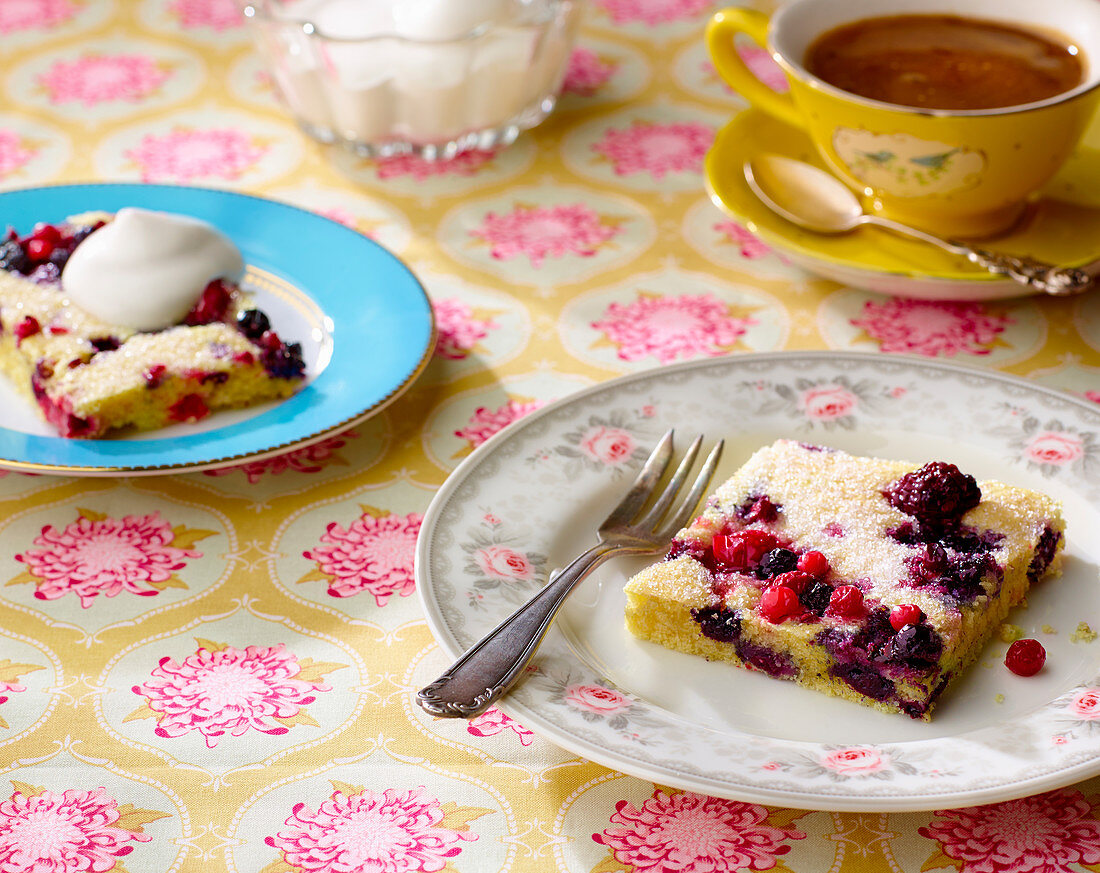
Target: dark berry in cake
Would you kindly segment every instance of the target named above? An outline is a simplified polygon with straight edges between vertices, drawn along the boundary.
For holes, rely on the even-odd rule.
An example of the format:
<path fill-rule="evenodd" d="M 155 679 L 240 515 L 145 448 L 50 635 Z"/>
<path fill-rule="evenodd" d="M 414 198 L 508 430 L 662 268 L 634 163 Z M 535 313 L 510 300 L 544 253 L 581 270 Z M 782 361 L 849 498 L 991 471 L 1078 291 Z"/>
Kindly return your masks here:
<path fill-rule="evenodd" d="M 98 352 L 113 351 L 119 348 L 120 344 L 118 338 L 113 336 L 106 336 L 93 338 L 89 340 L 92 345 Z"/>
<path fill-rule="evenodd" d="M 789 549 L 779 548 L 767 552 L 761 559 L 755 574 L 762 579 L 767 579 L 796 569 L 798 565 L 798 555 Z"/>
<path fill-rule="evenodd" d="M 1041 577 L 1053 559 L 1062 537 L 1061 533 L 1055 531 L 1048 526 L 1043 531 L 1036 546 L 1036 552 L 1028 570 L 1028 580 L 1034 583 Z"/>
<path fill-rule="evenodd" d="M 29 272 L 33 265 L 21 243 L 16 239 L 11 239 L 0 245 L 0 267 L 10 272 L 24 273 Z"/>
<path fill-rule="evenodd" d="M 755 529 L 745 529 L 726 534 L 718 534 L 713 537 L 712 550 L 714 561 L 721 569 L 742 570 L 753 570 L 768 552 L 783 545 L 777 536 L 769 532 Z"/>
<path fill-rule="evenodd" d="M 832 586 L 816 580 L 799 594 L 799 598 L 805 609 L 814 615 L 819 617 L 823 615 L 829 604 L 833 590 Z"/>
<path fill-rule="evenodd" d="M 894 692 L 894 683 L 874 670 L 866 667 L 854 664 L 837 664 L 829 670 L 831 674 L 841 679 L 854 690 L 875 700 L 884 700 Z"/>
<path fill-rule="evenodd" d="M 1033 676 L 1041 670 L 1046 660 L 1046 652 L 1041 643 L 1034 639 L 1022 639 L 1012 642 L 1006 654 L 1005 663 L 1009 670 L 1020 676 Z"/>
<path fill-rule="evenodd" d="M 737 509 L 735 513 L 738 518 L 748 523 L 758 521 L 769 523 L 777 519 L 780 506 L 776 504 L 765 495 L 752 494 Z"/>
<path fill-rule="evenodd" d="M 304 373 L 305 367 L 300 343 L 289 343 L 265 351 L 263 358 L 264 367 L 271 375 L 277 378 L 290 379 L 300 378 Z M 266 335 L 274 335 L 269 330 Z"/>
<path fill-rule="evenodd" d="M 700 626 L 701 632 L 709 638 L 719 642 L 732 642 L 740 636 L 740 620 L 735 612 L 727 608 L 697 608 L 691 610 L 692 617 Z"/>
<path fill-rule="evenodd" d="M 925 668 L 936 663 L 943 651 L 942 639 L 936 631 L 924 624 L 907 624 L 899 631 L 887 648 L 888 659 L 901 661 L 912 667 Z"/>
<path fill-rule="evenodd" d="M 236 321 L 238 329 L 245 337 L 256 341 L 271 329 L 270 320 L 263 311 L 256 309 L 249 309 L 238 313 Z"/>
<path fill-rule="evenodd" d="M 981 499 L 981 493 L 974 477 L 963 473 L 955 465 L 939 461 L 927 463 L 917 470 L 903 475 L 883 492 L 889 503 L 902 512 L 917 518 L 920 522 L 935 525 L 942 525 L 957 522 L 966 512 L 978 505 Z"/>

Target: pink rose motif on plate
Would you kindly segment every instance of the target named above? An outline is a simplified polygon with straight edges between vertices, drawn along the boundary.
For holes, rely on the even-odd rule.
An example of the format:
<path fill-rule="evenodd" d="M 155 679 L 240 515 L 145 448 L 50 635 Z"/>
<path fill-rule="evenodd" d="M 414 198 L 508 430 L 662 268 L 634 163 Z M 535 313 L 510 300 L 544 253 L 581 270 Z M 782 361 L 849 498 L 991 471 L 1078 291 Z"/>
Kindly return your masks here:
<path fill-rule="evenodd" d="M 638 446 L 637 441 L 630 433 L 622 429 L 600 425 L 592 428 L 581 438 L 579 445 L 580 450 L 591 459 L 608 466 L 617 466 L 629 460 Z"/>
<path fill-rule="evenodd" d="M 59 793 L 13 781 L 14 793 L 0 803 L 0 873 L 106 873 L 120 866 L 119 859 L 133 852 L 133 843 L 149 842 L 154 838 L 143 831 L 143 825 L 168 816 L 160 811 L 134 808 L 132 804 L 119 805 L 101 786 L 91 790 L 71 788 Z"/>
<path fill-rule="evenodd" d="M 858 404 L 858 398 L 854 393 L 839 385 L 827 385 L 808 389 L 801 395 L 800 404 L 805 414 L 809 418 L 819 420 L 831 420 L 843 417 L 854 411 Z"/>
<path fill-rule="evenodd" d="M 864 303 L 862 317 L 849 320 L 853 326 L 858 327 L 886 353 L 911 353 L 932 357 L 941 356 L 953 357 L 959 354 L 988 355 L 998 343 L 1004 344 L 1001 335 L 1007 326 L 1015 322 L 1011 317 L 988 310 L 983 303 L 915 300 L 901 298 L 891 298 L 884 301 L 869 300 Z"/>
<path fill-rule="evenodd" d="M 70 21 L 77 13 L 79 8 L 75 0 L 4 0 L 0 5 L 0 35 L 35 29 L 51 29 Z"/>
<path fill-rule="evenodd" d="M 343 434 L 327 438 L 311 445 L 269 458 L 236 466 L 203 471 L 204 475 L 216 477 L 230 475 L 238 471 L 243 472 L 250 484 L 257 482 L 266 474 L 277 475 L 289 471 L 311 474 L 319 472 L 331 465 L 349 463 L 335 451 L 347 444 L 349 438 L 357 436 L 354 431 L 348 431 Z"/>
<path fill-rule="evenodd" d="M 616 347 L 618 358 L 625 361 L 636 361 L 652 356 L 661 364 L 701 356 L 721 356 L 734 349 L 750 327 L 759 323 L 737 308 L 721 302 L 709 294 L 665 296 L 641 292 L 633 303 L 611 303 L 600 320 L 592 323 L 592 328 L 605 334 L 606 340 Z"/>
<path fill-rule="evenodd" d="M 491 577 L 510 580 L 526 580 L 531 579 L 534 573 L 534 568 L 525 554 L 503 546 L 493 545 L 481 548 L 474 553 L 474 559 L 482 572 Z"/>
<path fill-rule="evenodd" d="M 55 600 L 70 592 L 78 597 L 83 608 L 89 608 L 97 596 L 114 597 L 124 591 L 141 596 L 154 596 L 164 587 L 187 587 L 174 573 L 186 566 L 186 559 L 202 557 L 202 553 L 191 548 L 195 542 L 215 532 L 179 527 L 174 528 L 156 512 L 142 516 L 128 516 L 118 519 L 81 509 L 79 518 L 60 531 L 47 524 L 33 542 L 36 547 L 14 556 L 16 560 L 26 565 L 27 570 L 8 584 L 30 582 L 36 585 L 35 597 L 42 600 Z"/>
<path fill-rule="evenodd" d="M 1085 721 L 1100 721 L 1100 688 L 1087 688 L 1075 694 L 1071 699 L 1068 705 L 1068 710 L 1073 717 Z"/>
<path fill-rule="evenodd" d="M 1047 430 L 1038 432 L 1029 438 L 1024 446 L 1023 457 L 1028 460 L 1041 465 L 1066 466 L 1081 458 L 1085 453 L 1084 443 L 1080 436 L 1071 433 Z"/>
<path fill-rule="evenodd" d="M 496 151 L 472 150 L 458 154 L 449 159 L 432 161 L 416 155 L 400 155 L 377 160 L 377 175 L 379 179 L 388 179 L 406 176 L 416 181 L 423 181 L 432 177 L 454 176 L 467 177 L 476 175 L 478 171 L 490 163 L 495 156 Z"/>
<path fill-rule="evenodd" d="M 510 730 L 515 733 L 523 746 L 529 746 L 534 740 L 534 734 L 497 708 L 492 707 L 467 722 L 467 732 L 473 736 L 486 737 L 498 735 Z"/>
<path fill-rule="evenodd" d="M 30 145 L 14 131 L 6 129 L 0 129 L 0 178 L 5 178 L 17 172 L 36 156 L 38 149 Z"/>
<path fill-rule="evenodd" d="M 284 822 L 286 829 L 264 839 L 265 844 L 281 853 L 280 861 L 266 868 L 308 873 L 398 873 L 416 871 L 431 873 L 456 869 L 448 862 L 462 852 L 461 842 L 477 840 L 479 835 L 470 832 L 469 822 L 492 811 L 474 807 L 458 807 L 453 803 L 443 804 L 428 795 L 423 787 L 403 791 L 393 788 L 378 792 L 366 788 L 334 782 L 335 791 L 314 810 L 303 803 L 296 804 Z"/>
<path fill-rule="evenodd" d="M 416 540 L 423 517 L 417 513 L 401 515 L 364 508 L 364 514 L 345 529 L 336 522 L 330 523 L 320 539 L 323 544 L 303 553 L 305 558 L 317 562 L 318 567 L 298 582 L 320 579 L 328 582 L 328 595 L 343 598 L 366 592 L 373 596 L 378 607 L 384 607 L 393 594 L 406 598 L 415 591 L 413 567 Z"/>
<path fill-rule="evenodd" d="M 872 747 L 852 747 L 834 750 L 825 755 L 820 762 L 822 766 L 828 770 L 841 776 L 858 776 L 876 773 L 891 767 L 890 757 L 879 750 Z"/>
<path fill-rule="evenodd" d="M 433 301 L 433 309 L 435 314 L 438 336 L 435 353 L 441 357 L 452 360 L 460 360 L 466 358 L 477 345 L 479 341 L 487 337 L 489 331 L 500 327 L 490 318 L 479 318 L 472 308 L 462 301 L 454 298 L 444 298 Z"/>
<path fill-rule="evenodd" d="M 693 19 L 710 10 L 713 4 L 708 0 L 596 0 L 596 5 L 604 9 L 615 24 L 627 24 L 636 22 L 651 26 L 688 19 Z"/>
<path fill-rule="evenodd" d="M 617 175 L 622 176 L 648 172 L 655 180 L 661 180 L 670 172 L 701 172 L 703 158 L 713 141 L 715 132 L 712 127 L 696 122 L 689 123 L 655 124 L 636 120 L 628 129 L 609 129 L 601 141 L 593 145 L 593 149 L 611 162 Z"/>
<path fill-rule="evenodd" d="M 580 47 L 575 49 L 570 57 L 562 84 L 562 91 L 585 97 L 593 96 L 612 77 L 619 67 L 618 62 L 604 59 L 590 49 Z"/>
<path fill-rule="evenodd" d="M 520 256 L 527 256 L 533 268 L 540 268 L 547 257 L 560 258 L 570 254 L 582 257 L 592 257 L 622 230 L 617 219 L 604 217 L 585 205 L 580 203 L 552 206 L 516 205 L 511 212 L 503 214 L 488 212 L 480 228 L 470 231 L 470 235 L 479 238 L 489 245 L 491 257 L 498 260 L 508 260 Z"/>
<path fill-rule="evenodd" d="M 982 806 L 936 812 L 932 823 L 917 830 L 920 835 L 938 843 L 943 856 L 957 862 L 959 873 L 1015 873 L 1026 870 L 1030 873 L 1066 873 L 1081 866 L 1100 864 L 1100 825 L 1088 800 L 1077 790 L 1063 789 L 1016 800 Z"/>
<path fill-rule="evenodd" d="M 767 807 L 733 800 L 725 800 L 694 793 L 668 793 L 657 789 L 639 808 L 625 800 L 618 801 L 610 820 L 614 826 L 592 836 L 595 842 L 608 848 L 612 857 L 598 869 L 612 869 L 611 862 L 635 873 L 734 873 L 747 870 L 760 871 L 776 868 L 778 857 L 790 852 L 789 840 L 805 839 L 806 834 L 792 827 L 774 827 L 768 823 Z"/>
<path fill-rule="evenodd" d="M 185 29 L 208 28 L 220 32 L 236 28 L 243 23 L 240 4 L 235 0 L 173 0 L 168 5 L 168 10 L 180 23 Z"/>
<path fill-rule="evenodd" d="M 724 221 L 714 225 L 714 230 L 726 238 L 728 242 L 739 248 L 741 256 L 746 259 L 753 260 L 765 257 L 772 253 L 772 249 L 740 224 L 733 221 Z"/>
<path fill-rule="evenodd" d="M 1100 404 L 1100 391 L 1094 390 L 1088 390 L 1084 392 L 1084 396 L 1089 400 L 1096 403 Z"/>
<path fill-rule="evenodd" d="M 466 452 L 471 451 L 508 425 L 543 406 L 542 401 L 510 399 L 495 410 L 484 407 L 477 408 L 466 426 L 454 432 L 455 436 L 467 442 Z"/>
<path fill-rule="evenodd" d="M 200 130 L 177 128 L 166 135 L 146 134 L 137 146 L 124 153 L 140 169 L 143 182 L 165 181 L 185 183 L 200 179 L 237 180 L 258 163 L 268 150 L 269 146 L 244 131 L 231 128 L 217 128 Z"/>
<path fill-rule="evenodd" d="M 87 54 L 74 61 L 57 61 L 45 72 L 38 77 L 38 82 L 45 90 L 53 104 L 78 102 L 89 108 L 105 102 L 120 101 L 137 102 L 155 92 L 171 75 L 171 71 L 152 57 L 135 54 L 104 55 Z"/>
<path fill-rule="evenodd" d="M 619 713 L 629 709 L 632 705 L 631 699 L 616 690 L 599 685 L 575 684 L 566 687 L 563 700 L 573 708 L 600 716 L 605 716 Z"/>
<path fill-rule="evenodd" d="M 178 663 L 171 657 L 162 657 L 148 681 L 131 689 L 145 701 L 124 720 L 151 718 L 157 722 L 156 735 L 168 739 L 181 737 L 193 732 L 201 734 L 210 749 L 227 735 L 240 737 L 250 730 L 272 735 L 283 735 L 296 724 L 319 725 L 304 709 L 316 700 L 317 693 L 333 690 L 323 680 L 324 675 L 345 665 L 298 658 L 281 644 L 274 646 L 251 645 L 241 649 L 228 645 L 199 640 L 198 650 Z"/>

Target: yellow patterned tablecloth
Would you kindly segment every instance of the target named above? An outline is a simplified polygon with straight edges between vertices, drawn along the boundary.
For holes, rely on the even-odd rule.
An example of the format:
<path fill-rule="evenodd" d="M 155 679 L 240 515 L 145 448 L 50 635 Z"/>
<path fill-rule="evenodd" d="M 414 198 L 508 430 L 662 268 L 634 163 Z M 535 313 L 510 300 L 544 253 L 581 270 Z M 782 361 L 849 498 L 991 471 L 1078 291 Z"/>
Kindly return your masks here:
<path fill-rule="evenodd" d="M 827 813 L 769 807 L 686 794 L 608 770 L 561 751 L 496 710 L 470 723 L 426 719 L 411 704 L 413 668 L 427 661 L 444 667 L 414 594 L 413 547 L 423 512 L 445 477 L 474 447 L 518 417 L 572 391 L 624 373 L 708 355 L 784 349 L 855 349 L 915 354 L 995 368 L 1100 401 L 1100 296 L 951 305 L 881 297 L 811 278 L 718 212 L 702 190 L 701 160 L 716 131 L 741 103 L 715 78 L 700 35 L 713 6 L 705 0 L 592 0 L 559 107 L 548 122 L 504 151 L 435 164 L 406 159 L 374 162 L 328 151 L 306 139 L 279 109 L 234 0 L 0 0 L 0 186 L 11 188 L 63 181 L 140 180 L 227 187 L 294 202 L 357 228 L 401 256 L 422 279 L 435 305 L 440 339 L 430 368 L 403 398 L 369 421 L 311 448 L 227 470 L 159 478 L 82 479 L 0 474 L 0 873 L 23 871 L 453 871 L 569 871 L 575 873 L 788 870 L 799 873 L 960 870 L 966 872 L 1100 870 L 1100 779 L 988 808 L 904 814 Z"/>

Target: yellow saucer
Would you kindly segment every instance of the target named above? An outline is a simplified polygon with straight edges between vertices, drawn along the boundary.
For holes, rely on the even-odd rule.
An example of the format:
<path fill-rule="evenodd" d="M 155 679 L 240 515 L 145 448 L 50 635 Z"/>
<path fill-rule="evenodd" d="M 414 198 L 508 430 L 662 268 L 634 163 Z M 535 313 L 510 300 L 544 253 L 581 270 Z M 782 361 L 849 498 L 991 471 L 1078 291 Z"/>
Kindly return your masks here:
<path fill-rule="evenodd" d="M 743 178 L 743 163 L 758 154 L 775 153 L 825 167 L 808 137 L 802 132 L 754 108 L 739 113 L 718 134 L 705 159 L 705 179 L 711 200 L 759 237 L 808 271 L 852 286 L 880 292 L 927 299 L 977 300 L 1006 298 L 1031 293 L 1028 288 L 1002 276 L 994 275 L 931 245 L 867 226 L 846 234 L 826 235 L 803 230 L 775 215 L 757 199 Z M 1100 127 L 1095 123 L 1078 151 L 1030 208 L 1022 223 L 1009 234 L 979 243 L 986 248 L 1067 266 L 1084 267 L 1100 259 L 1100 153 L 1092 144 L 1100 144 Z"/>

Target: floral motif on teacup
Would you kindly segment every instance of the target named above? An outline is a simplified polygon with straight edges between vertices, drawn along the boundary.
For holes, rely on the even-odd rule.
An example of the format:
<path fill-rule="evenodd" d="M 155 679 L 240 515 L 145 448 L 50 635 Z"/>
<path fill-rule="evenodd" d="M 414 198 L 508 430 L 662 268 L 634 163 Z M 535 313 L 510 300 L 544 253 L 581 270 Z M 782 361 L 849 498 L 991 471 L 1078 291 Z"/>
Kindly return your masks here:
<path fill-rule="evenodd" d="M 982 152 L 940 142 L 923 140 L 906 134 L 877 134 L 864 130 L 838 128 L 833 136 L 833 149 L 850 174 L 864 184 L 879 191 L 898 197 L 919 197 L 957 192 L 975 186 L 986 166 L 986 158 Z"/>

